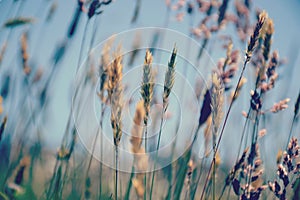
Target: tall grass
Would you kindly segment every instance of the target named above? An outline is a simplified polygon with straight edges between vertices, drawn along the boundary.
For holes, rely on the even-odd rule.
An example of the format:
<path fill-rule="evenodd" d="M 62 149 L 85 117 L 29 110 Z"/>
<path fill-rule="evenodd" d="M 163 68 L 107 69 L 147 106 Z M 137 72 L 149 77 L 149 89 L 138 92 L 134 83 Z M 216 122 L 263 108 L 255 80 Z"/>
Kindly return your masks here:
<path fill-rule="evenodd" d="M 133 49 L 128 57 L 126 48 L 131 41 L 123 38 L 122 44 L 114 45 L 120 41 L 117 34 L 99 47 L 92 47 L 111 30 L 103 25 L 112 18 L 105 14 L 107 8 L 119 13 L 114 6 L 122 5 L 118 1 L 78 0 L 74 6 L 74 12 L 68 20 L 65 37 L 54 47 L 53 54 L 48 55 L 42 46 L 49 43 L 43 31 L 55 32 L 59 30 L 49 30 L 50 24 L 63 19 L 57 17 L 62 2 L 40 3 L 36 16 L 22 14 L 31 5 L 26 1 L 6 3 L 12 8 L 5 16 L 1 30 L 0 63 L 0 199 L 116 199 L 150 199 L 250 199 L 300 199 L 299 149 L 297 131 L 299 115 L 300 93 L 279 98 L 275 93 L 282 89 L 283 77 L 289 69 L 280 67 L 285 64 L 279 55 L 280 50 L 273 47 L 276 42 L 275 21 L 264 11 L 253 12 L 253 1 L 166 1 L 166 16 L 163 23 L 164 29 L 178 22 L 188 26 L 190 40 L 183 44 L 162 32 L 155 32 L 149 46 L 148 33 L 135 29 L 132 44 Z M 56 138 L 46 129 L 56 125 L 51 117 L 59 108 L 53 103 L 61 91 L 57 83 L 66 84 L 68 75 L 63 74 L 65 69 L 78 73 L 78 79 L 70 84 L 73 90 L 72 100 L 68 99 L 69 111 L 61 128 L 61 142 L 56 151 L 46 145 Z M 129 25 L 142 23 L 146 15 L 145 8 L 148 2 L 137 1 L 131 6 L 133 14 L 127 20 Z M 207 79 L 200 84 L 195 74 L 189 74 L 187 67 L 191 60 Z M 191 86 L 199 106 L 199 112 L 193 114 L 190 103 L 194 97 L 188 95 L 187 86 Z M 89 106 L 95 92 L 95 113 L 100 116 L 93 128 Z M 180 122 L 180 112 L 174 108 L 175 98 L 183 99 L 180 106 L 188 117 Z M 266 142 L 274 144 L 278 127 L 282 127 L 283 141 L 276 146 L 267 146 Z M 167 45 L 176 44 L 169 54 L 161 52 L 155 47 Z M 210 52 L 216 66 L 210 67 L 206 54 Z M 171 141 L 173 134 L 177 137 L 171 146 L 162 146 L 165 140 Z M 164 73 L 154 67 L 161 62 L 167 67 Z M 193 38 L 201 44 L 197 50 L 192 48 Z M 269 157 L 273 151 L 279 152 L 274 162 Z M 138 98 L 131 94 L 132 88 L 138 88 Z M 196 118 L 196 125 L 190 129 L 191 121 Z M 85 147 L 87 140 L 91 140 L 91 147 Z M 186 83 L 176 78 L 183 75 Z M 161 81 L 164 90 L 157 88 Z M 240 53 L 244 58 L 242 63 L 239 58 Z M 113 27 L 118 20 L 110 22 Z M 254 14 L 257 20 L 252 24 Z M 60 76 L 64 81 L 56 81 Z M 42 25 L 39 30 L 35 24 Z M 34 40 L 36 46 L 30 46 Z M 44 55 L 39 57 L 39 50 Z M 101 16 L 101 27 L 98 22 Z M 289 103 L 294 107 L 289 109 Z"/>

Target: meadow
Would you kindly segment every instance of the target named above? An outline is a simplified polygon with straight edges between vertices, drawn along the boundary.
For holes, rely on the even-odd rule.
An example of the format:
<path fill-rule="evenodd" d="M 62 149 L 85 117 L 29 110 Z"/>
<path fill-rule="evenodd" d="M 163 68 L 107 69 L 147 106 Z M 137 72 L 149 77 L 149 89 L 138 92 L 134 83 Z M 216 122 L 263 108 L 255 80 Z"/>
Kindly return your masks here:
<path fill-rule="evenodd" d="M 154 1 L 84 0 L 61 1 L 55 0 L 1 0 L 0 5 L 0 150 L 0 200 L 19 199 L 45 199 L 49 200 L 70 199 L 130 200 L 135 199 L 154 200 L 235 199 L 249 200 L 262 199 L 300 199 L 299 119 L 300 91 L 298 80 L 300 57 L 296 34 L 299 30 L 296 10 L 300 5 L 298 1 L 291 1 L 283 8 L 284 3 L 274 1 L 228 0 L 178 0 Z"/>

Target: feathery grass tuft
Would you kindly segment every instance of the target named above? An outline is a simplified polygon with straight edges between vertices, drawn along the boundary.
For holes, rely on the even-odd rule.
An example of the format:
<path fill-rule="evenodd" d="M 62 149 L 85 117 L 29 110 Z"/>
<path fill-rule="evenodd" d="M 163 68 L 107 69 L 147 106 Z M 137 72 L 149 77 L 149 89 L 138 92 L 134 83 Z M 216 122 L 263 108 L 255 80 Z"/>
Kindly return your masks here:
<path fill-rule="evenodd" d="M 168 64 L 168 68 L 165 75 L 164 88 L 163 99 L 163 103 L 164 113 L 167 108 L 168 102 L 168 98 L 171 92 L 172 88 L 174 84 L 175 76 L 175 63 L 177 52 L 177 50 L 176 45 L 173 49 L 172 54 L 170 60 Z"/>
<path fill-rule="evenodd" d="M 148 49 L 146 52 L 143 69 L 143 76 L 141 90 L 141 95 L 144 101 L 144 105 L 146 113 L 145 112 L 144 124 L 147 125 L 148 117 L 149 117 L 150 109 L 151 102 L 153 98 L 153 90 L 154 84 L 153 80 L 152 61 L 152 55 L 150 51 Z"/>
<path fill-rule="evenodd" d="M 253 51 L 255 48 L 257 44 L 258 39 L 264 23 L 267 17 L 267 14 L 264 10 L 259 16 L 259 18 L 257 22 L 253 33 L 250 38 L 246 52 L 246 60 L 247 62 L 251 59 Z"/>
<path fill-rule="evenodd" d="M 115 199 L 117 200 L 118 198 L 118 161 L 119 163 L 118 154 L 118 147 L 121 139 L 122 133 L 122 116 L 123 102 L 122 97 L 123 93 L 122 78 L 123 74 L 122 73 L 123 68 L 122 61 L 123 58 L 121 54 L 121 48 L 120 45 L 115 53 L 113 62 L 111 64 L 108 69 L 108 98 L 110 102 L 111 110 L 111 124 L 113 132 L 113 136 L 115 148 Z"/>

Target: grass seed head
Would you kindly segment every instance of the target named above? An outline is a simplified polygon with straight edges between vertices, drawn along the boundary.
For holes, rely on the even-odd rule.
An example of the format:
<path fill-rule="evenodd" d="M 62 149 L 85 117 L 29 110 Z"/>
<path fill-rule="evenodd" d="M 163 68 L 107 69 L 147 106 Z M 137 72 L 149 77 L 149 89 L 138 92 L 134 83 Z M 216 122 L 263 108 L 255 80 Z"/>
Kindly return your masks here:
<path fill-rule="evenodd" d="M 263 46 L 263 55 L 265 62 L 269 59 L 269 55 L 272 42 L 272 36 L 274 32 L 274 27 L 273 20 L 269 18 L 266 21 L 265 32 Z"/>
<path fill-rule="evenodd" d="M 218 129 L 222 121 L 223 113 L 223 107 L 224 99 L 223 95 L 224 91 L 224 87 L 222 86 L 221 79 L 222 78 L 218 77 L 217 73 L 213 73 L 212 76 L 212 90 L 211 99 L 212 117 L 212 121 L 213 141 L 215 145 Z"/>
<path fill-rule="evenodd" d="M 153 80 L 152 61 L 153 58 L 151 53 L 148 49 L 146 52 L 143 69 L 143 77 L 141 89 L 141 95 L 144 101 L 144 105 L 146 113 L 145 112 L 144 124 L 147 124 L 148 118 L 150 111 L 150 107 L 153 96 L 153 90 L 154 84 Z"/>
<path fill-rule="evenodd" d="M 250 38 L 246 52 L 246 62 L 249 62 L 252 56 L 252 53 L 255 48 L 262 29 L 264 23 L 267 17 L 267 13 L 264 11 L 260 13 L 259 18 L 257 22 L 253 33 Z"/>
<path fill-rule="evenodd" d="M 120 45 L 114 55 L 114 59 L 113 61 L 109 67 L 108 72 L 108 97 L 110 101 L 111 109 L 111 124 L 113 131 L 114 143 L 117 147 L 118 146 L 122 135 L 122 123 L 121 119 L 123 106 L 123 102 L 122 98 L 123 92 L 122 79 L 123 73 L 122 75 L 123 67 L 122 60 L 123 58 L 121 54 L 121 48 Z"/>
<path fill-rule="evenodd" d="M 173 49 L 172 54 L 170 60 L 168 64 L 168 68 L 165 74 L 164 88 L 163 99 L 163 106 L 165 110 L 167 107 L 168 102 L 168 98 L 171 92 L 172 88 L 174 84 L 175 76 L 175 62 L 177 54 L 177 50 L 176 45 Z"/>

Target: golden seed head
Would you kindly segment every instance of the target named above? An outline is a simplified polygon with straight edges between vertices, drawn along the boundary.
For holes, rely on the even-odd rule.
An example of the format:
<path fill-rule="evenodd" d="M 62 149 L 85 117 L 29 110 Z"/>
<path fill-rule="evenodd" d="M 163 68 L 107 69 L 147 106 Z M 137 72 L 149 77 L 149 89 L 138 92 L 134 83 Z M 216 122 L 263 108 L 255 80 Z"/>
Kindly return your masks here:
<path fill-rule="evenodd" d="M 221 123 L 223 115 L 223 107 L 224 99 L 223 95 L 224 91 L 224 87 L 222 85 L 220 77 L 216 74 L 218 73 L 213 73 L 212 76 L 212 90 L 211 99 L 212 117 L 212 121 L 213 141 L 215 145 L 218 129 Z"/>
<path fill-rule="evenodd" d="M 147 124 L 149 114 L 150 110 L 150 106 L 153 96 L 153 91 L 154 83 L 153 79 L 152 62 L 152 55 L 150 51 L 148 50 L 147 49 L 144 62 L 143 73 L 143 78 L 141 88 L 141 95 L 144 101 L 144 105 L 146 113 L 144 120 L 144 124 Z"/>
<path fill-rule="evenodd" d="M 276 159 L 276 163 L 279 164 L 280 164 L 282 159 L 283 151 L 280 149 L 277 154 Z"/>
<path fill-rule="evenodd" d="M 175 48 L 174 46 L 173 51 L 170 60 L 168 64 L 168 68 L 165 74 L 164 88 L 163 101 L 163 106 L 165 111 L 168 103 L 168 98 L 171 92 L 172 88 L 174 84 L 175 76 L 175 62 L 177 54 L 177 49 L 175 44 Z"/>
<path fill-rule="evenodd" d="M 267 17 L 267 14 L 264 10 L 259 16 L 259 18 L 257 22 L 253 33 L 250 38 L 250 41 L 249 41 L 246 53 L 246 62 L 249 62 L 252 56 L 252 53 L 255 47 L 256 47 L 257 41 L 259 37 L 261 30 L 265 21 Z"/>
<path fill-rule="evenodd" d="M 272 35 L 274 32 L 274 27 L 273 20 L 269 18 L 268 18 L 266 22 L 267 23 L 266 26 L 266 33 L 270 35 Z"/>
<path fill-rule="evenodd" d="M 122 135 L 122 122 L 121 118 L 122 116 L 123 102 L 122 97 L 123 93 L 122 78 L 123 74 L 122 73 L 123 67 L 122 60 L 123 58 L 121 52 L 121 47 L 120 45 L 114 55 L 114 59 L 110 66 L 109 65 L 108 74 L 108 99 L 110 100 L 111 108 L 111 124 L 113 131 L 114 143 L 117 147 L 118 146 Z"/>

